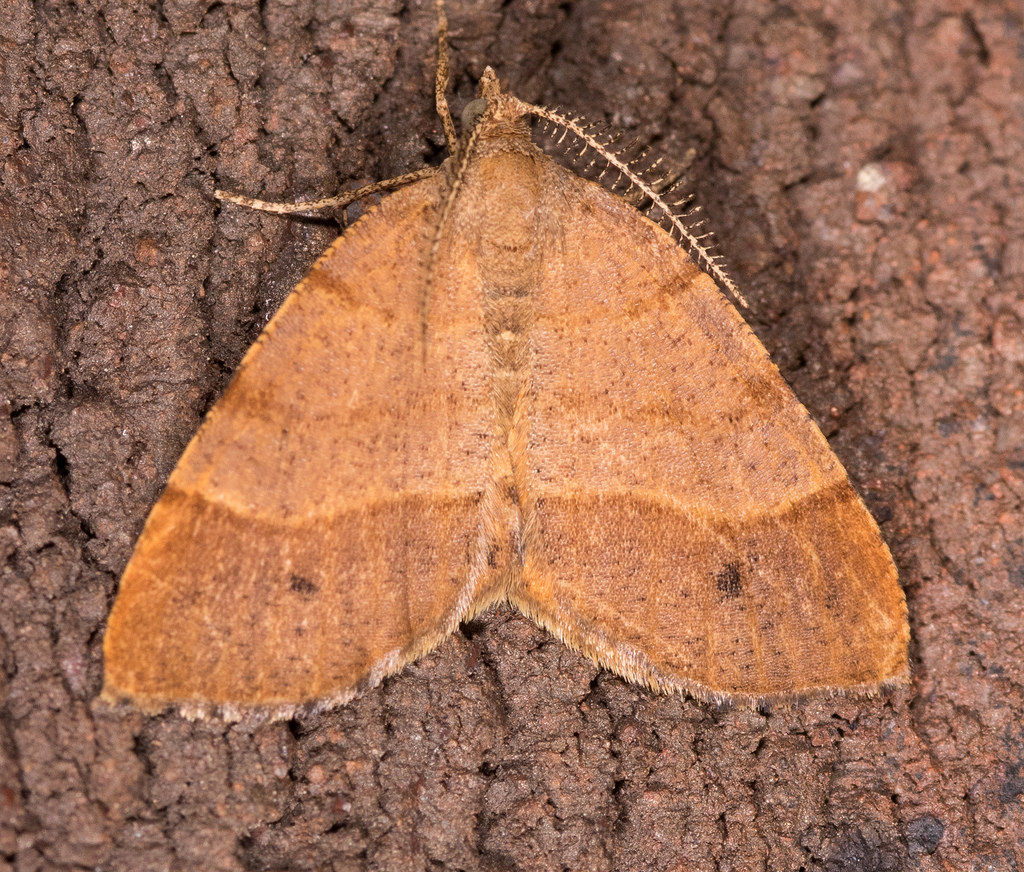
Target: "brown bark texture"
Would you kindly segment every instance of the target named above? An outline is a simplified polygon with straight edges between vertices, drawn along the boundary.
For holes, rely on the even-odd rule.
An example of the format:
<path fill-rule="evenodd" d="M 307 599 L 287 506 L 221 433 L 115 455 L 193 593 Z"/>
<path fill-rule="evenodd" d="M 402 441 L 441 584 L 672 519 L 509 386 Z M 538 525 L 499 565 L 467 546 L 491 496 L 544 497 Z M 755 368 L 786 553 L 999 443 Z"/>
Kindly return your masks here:
<path fill-rule="evenodd" d="M 213 201 L 216 186 L 274 200 L 310 199 L 439 162 L 445 152 L 433 106 L 434 4 L 391 0 L 9 1 L 0 26 L 0 870 L 828 870 L 1015 870 L 1024 868 L 1024 60 L 1024 15 L 1017 0 L 820 2 L 450 2 L 454 110 L 462 110 L 487 63 L 517 96 L 603 121 L 654 148 L 671 171 L 688 171 L 732 275 L 751 304 L 747 317 L 843 462 L 890 543 L 908 598 L 913 682 L 878 699 L 822 699 L 752 712 L 646 691 L 601 670 L 505 606 L 473 619 L 431 654 L 339 710 L 271 724 L 234 724 L 145 715 L 99 701 L 104 623 L 133 544 L 180 453 L 269 316 L 338 232 L 337 222 L 262 215 Z"/>

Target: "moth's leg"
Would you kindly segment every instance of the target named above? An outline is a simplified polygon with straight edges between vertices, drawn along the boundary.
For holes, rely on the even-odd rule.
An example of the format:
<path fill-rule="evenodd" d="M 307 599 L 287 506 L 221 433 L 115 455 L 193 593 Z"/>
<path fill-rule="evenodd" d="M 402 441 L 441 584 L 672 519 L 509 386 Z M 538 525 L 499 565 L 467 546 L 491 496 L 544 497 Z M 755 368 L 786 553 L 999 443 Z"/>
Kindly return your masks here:
<path fill-rule="evenodd" d="M 346 206 L 356 201 L 372 195 L 397 188 L 433 176 L 441 170 L 437 167 L 429 167 L 368 185 L 353 191 L 345 192 L 336 196 L 312 201 L 293 203 L 286 203 L 267 201 L 215 189 L 214 196 L 218 199 L 256 210 L 279 214 L 291 214 Z"/>

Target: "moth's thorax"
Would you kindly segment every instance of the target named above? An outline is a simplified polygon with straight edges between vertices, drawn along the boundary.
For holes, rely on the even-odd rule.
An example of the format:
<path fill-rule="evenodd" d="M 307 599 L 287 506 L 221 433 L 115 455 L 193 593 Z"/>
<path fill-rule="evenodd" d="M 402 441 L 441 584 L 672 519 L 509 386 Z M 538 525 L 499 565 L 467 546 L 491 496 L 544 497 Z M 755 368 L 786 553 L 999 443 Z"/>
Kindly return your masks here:
<path fill-rule="evenodd" d="M 539 231 L 540 212 L 538 206 L 543 197 L 543 172 L 534 154 L 527 151 L 509 149 L 495 151 L 481 156 L 467 171 L 460 199 L 461 211 L 473 215 L 473 235 L 478 243 L 476 252 L 481 278 L 488 296 L 508 293 L 513 286 L 526 290 L 537 281 L 544 236 Z"/>

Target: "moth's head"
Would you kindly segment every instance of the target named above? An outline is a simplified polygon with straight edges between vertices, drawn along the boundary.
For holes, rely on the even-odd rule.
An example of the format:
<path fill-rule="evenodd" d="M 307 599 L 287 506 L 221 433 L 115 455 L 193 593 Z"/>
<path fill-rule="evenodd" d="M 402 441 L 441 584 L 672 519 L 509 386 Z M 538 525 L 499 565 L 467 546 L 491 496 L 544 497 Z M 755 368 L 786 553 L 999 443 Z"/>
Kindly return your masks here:
<path fill-rule="evenodd" d="M 478 85 L 477 98 L 467 104 L 462 113 L 461 119 L 463 136 L 468 136 L 479 126 L 478 136 L 483 137 L 507 135 L 511 133 L 519 134 L 526 130 L 525 118 L 530 114 L 529 107 L 517 98 L 502 91 L 497 75 L 489 65 L 483 73 Z"/>

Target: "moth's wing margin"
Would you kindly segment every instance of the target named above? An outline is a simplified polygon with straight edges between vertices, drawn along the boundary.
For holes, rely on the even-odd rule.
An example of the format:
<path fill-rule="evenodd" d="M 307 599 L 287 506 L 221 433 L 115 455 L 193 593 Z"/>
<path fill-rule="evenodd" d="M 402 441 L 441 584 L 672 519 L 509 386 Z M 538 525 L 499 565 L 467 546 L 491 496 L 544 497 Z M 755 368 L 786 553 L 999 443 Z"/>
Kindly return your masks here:
<path fill-rule="evenodd" d="M 668 235 L 621 200 L 553 165 L 558 194 L 544 208 L 563 211 L 533 323 L 534 371 L 524 490 L 529 520 L 523 585 L 511 598 L 523 611 L 593 659 L 636 682 L 749 705 L 820 691 L 869 693 L 906 679 L 908 632 L 905 601 L 891 557 L 873 520 L 820 432 L 736 310 Z"/>
<path fill-rule="evenodd" d="M 493 410 L 482 328 L 469 290 L 455 285 L 430 301 L 427 350 L 423 346 L 423 302 L 441 182 L 432 177 L 391 195 L 335 242 L 293 292 L 244 358 L 233 380 L 186 450 L 150 516 L 122 579 L 105 638 L 105 698 L 125 698 L 150 711 L 171 703 L 196 710 L 276 706 L 284 713 L 299 703 L 337 704 L 431 648 L 452 631 L 468 608 L 487 551 L 480 539 L 480 500 L 486 484 Z"/>

